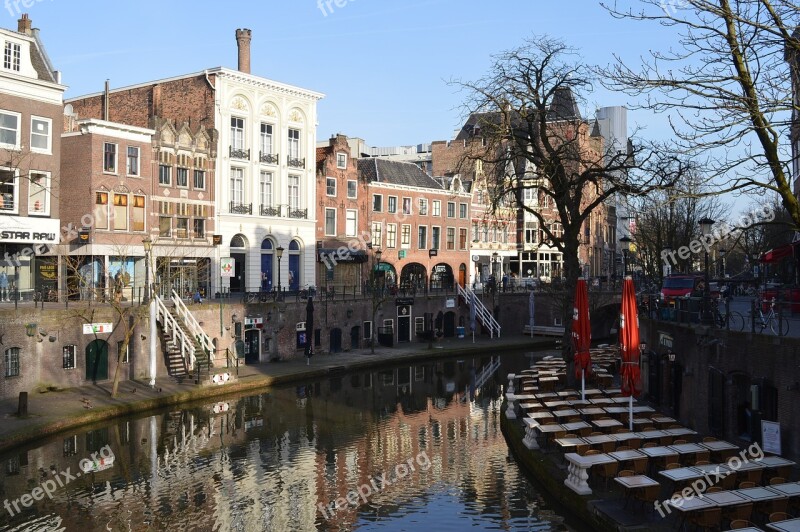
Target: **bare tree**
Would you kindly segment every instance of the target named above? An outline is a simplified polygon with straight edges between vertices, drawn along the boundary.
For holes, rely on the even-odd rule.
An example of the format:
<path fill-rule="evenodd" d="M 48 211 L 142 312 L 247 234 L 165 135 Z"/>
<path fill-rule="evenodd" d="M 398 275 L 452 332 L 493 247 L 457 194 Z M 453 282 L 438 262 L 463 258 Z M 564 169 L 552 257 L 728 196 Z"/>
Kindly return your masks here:
<path fill-rule="evenodd" d="M 470 82 L 454 82 L 467 93 L 466 108 L 474 137 L 462 160 L 462 167 L 481 166 L 491 181 L 490 194 L 492 211 L 510 204 L 537 219 L 545 240 L 563 254 L 563 290 L 571 303 L 580 272 L 578 253 L 584 226 L 591 214 L 616 194 L 640 195 L 671 186 L 684 171 L 685 166 L 679 158 L 644 143 L 630 142 L 627 151 L 614 146 L 604 146 L 598 134 L 592 134 L 590 124 L 580 116 L 576 99 L 591 88 L 591 69 L 579 61 L 577 53 L 560 41 L 545 37 L 533 37 L 518 48 L 502 53 L 495 58 L 490 71 L 484 78 Z M 565 357 L 569 362 L 572 304 L 566 304 L 563 310 Z"/>
<path fill-rule="evenodd" d="M 792 192 L 790 175 L 792 154 L 782 142 L 797 135 L 790 125 L 800 109 L 792 93 L 793 79 L 797 82 L 800 54 L 800 33 L 795 31 L 800 9 L 795 2 L 788 0 L 683 0 L 675 3 L 659 0 L 638 0 L 639 8 L 623 7 L 620 2 L 602 4 L 614 17 L 657 24 L 678 30 L 678 41 L 667 51 L 650 51 L 635 68 L 618 57 L 612 65 L 601 70 L 599 77 L 608 88 L 644 98 L 637 107 L 668 114 L 675 140 L 672 149 L 704 162 L 704 173 L 717 185 L 707 193 L 776 191 L 796 228 L 800 226 L 800 204 Z"/>

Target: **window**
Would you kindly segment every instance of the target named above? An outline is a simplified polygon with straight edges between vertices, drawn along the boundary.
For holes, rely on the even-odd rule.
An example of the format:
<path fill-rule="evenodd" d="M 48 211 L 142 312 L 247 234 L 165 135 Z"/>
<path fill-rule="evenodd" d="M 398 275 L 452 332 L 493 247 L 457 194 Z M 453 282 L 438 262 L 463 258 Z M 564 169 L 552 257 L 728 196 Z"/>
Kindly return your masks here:
<path fill-rule="evenodd" d="M 393 196 L 389 196 L 388 199 L 388 207 L 387 212 L 390 213 L 396 213 L 397 211 L 397 197 Z"/>
<path fill-rule="evenodd" d="M 345 235 L 351 237 L 356 236 L 357 230 L 357 210 L 346 210 L 346 218 Z"/>
<path fill-rule="evenodd" d="M 288 190 L 289 208 L 292 210 L 296 210 L 300 208 L 300 193 L 299 176 L 295 175 L 290 175 L 288 178 Z"/>
<path fill-rule="evenodd" d="M 4 68 L 16 71 L 20 71 L 20 65 L 21 49 L 20 44 L 10 42 L 6 42 L 4 52 Z"/>
<path fill-rule="evenodd" d="M 244 170 L 241 168 L 231 168 L 230 181 L 230 186 L 231 202 L 235 205 L 242 205 L 244 202 Z"/>
<path fill-rule="evenodd" d="M 418 226 L 418 247 L 421 251 L 427 248 L 427 226 Z"/>
<path fill-rule="evenodd" d="M 260 174 L 260 182 L 259 189 L 261 205 L 263 207 L 272 207 L 273 199 L 273 173 L 271 172 L 262 171 Z"/>
<path fill-rule="evenodd" d="M 96 192 L 95 208 L 94 213 L 94 224 L 96 229 L 108 229 L 108 192 Z"/>
<path fill-rule="evenodd" d="M 179 187 L 188 188 L 188 169 L 186 168 L 178 167 L 176 171 L 176 185 Z"/>
<path fill-rule="evenodd" d="M 412 202 L 411 198 L 404 197 L 402 201 L 402 213 L 407 215 L 411 214 L 411 204 Z"/>
<path fill-rule="evenodd" d="M 10 377 L 19 376 L 20 372 L 20 364 L 19 360 L 20 354 L 20 349 L 15 347 L 13 348 L 5 349 L 5 377 Z"/>
<path fill-rule="evenodd" d="M 348 180 L 347 183 L 347 197 L 350 199 L 356 199 L 357 197 L 357 181 L 355 180 Z"/>
<path fill-rule="evenodd" d="M 401 227 L 401 246 L 405 248 L 410 247 L 411 229 L 411 225 L 403 224 Z"/>
<path fill-rule="evenodd" d="M 231 147 L 235 150 L 245 150 L 244 119 L 236 117 L 231 117 Z"/>
<path fill-rule="evenodd" d="M 382 202 L 383 196 L 380 194 L 373 194 L 373 212 L 382 212 L 383 207 L 382 206 Z"/>
<path fill-rule="evenodd" d="M 336 236 L 336 209 L 330 208 L 325 208 L 325 234 L 329 236 Z"/>
<path fill-rule="evenodd" d="M 432 237 L 431 242 L 431 249 L 440 249 L 440 227 L 432 227 L 431 236 Z"/>
<path fill-rule="evenodd" d="M 396 248 L 396 224 L 387 224 L 387 248 Z"/>
<path fill-rule="evenodd" d="M 455 228 L 451 227 L 447 228 L 447 243 L 446 241 L 447 250 L 454 250 L 455 248 Z"/>
<path fill-rule="evenodd" d="M 347 163 L 347 155 L 344 153 L 337 153 L 337 168 L 342 169 L 346 169 Z"/>
<path fill-rule="evenodd" d="M 381 222 L 372 222 L 372 236 L 371 240 L 373 248 L 380 248 L 382 244 L 382 237 L 381 232 L 382 226 Z"/>
<path fill-rule="evenodd" d="M 419 201 L 419 214 L 422 215 L 427 215 L 428 213 L 428 200 L 424 198 L 420 198 Z"/>
<path fill-rule="evenodd" d="M 438 200 L 434 200 L 432 203 L 432 216 L 441 216 L 441 202 Z"/>
<path fill-rule="evenodd" d="M 188 223 L 189 219 L 184 217 L 177 217 L 176 220 L 176 237 L 180 239 L 184 239 L 188 238 Z"/>
<path fill-rule="evenodd" d="M 194 189 L 201 190 L 205 189 L 205 170 L 194 170 L 194 176 L 193 183 Z"/>
<path fill-rule="evenodd" d="M 128 195 L 124 194 L 114 194 L 114 230 L 128 230 Z"/>
<path fill-rule="evenodd" d="M 472 225 L 473 233 L 473 241 L 478 243 L 479 239 L 479 227 L 477 223 L 473 223 Z"/>
<path fill-rule="evenodd" d="M 169 186 L 171 185 L 171 173 L 172 167 L 165 165 L 159 165 L 159 184 Z"/>
<path fill-rule="evenodd" d="M 4 111 L 0 111 L 0 143 L 7 147 L 18 148 L 19 146 L 19 137 L 18 135 L 20 119 L 20 115 L 16 113 L 12 113 Z"/>
<path fill-rule="evenodd" d="M 117 163 L 117 145 L 113 143 L 104 143 L 104 151 L 103 168 L 104 172 L 116 173 Z"/>
<path fill-rule="evenodd" d="M 415 334 L 419 335 L 423 334 L 424 330 L 424 317 L 415 317 Z M 421 379 L 416 379 L 416 374 L 419 370 L 423 370 L 423 379 L 424 377 L 424 367 L 417 366 L 415 369 L 415 380 L 423 380 Z"/>
<path fill-rule="evenodd" d="M 139 147 L 135 147 L 129 146 L 127 149 L 127 174 L 131 176 L 138 176 L 140 172 L 140 165 L 139 158 L 140 154 Z"/>
<path fill-rule="evenodd" d="M 76 345 L 68 345 L 63 347 L 62 352 L 62 361 L 63 369 L 75 369 L 76 365 Z"/>
<path fill-rule="evenodd" d="M 465 228 L 460 228 L 459 231 L 459 249 L 462 250 L 466 250 L 467 248 L 467 240 L 468 230 Z"/>
<path fill-rule="evenodd" d="M 336 182 L 335 178 L 327 177 L 326 180 L 326 195 L 329 196 L 336 196 Z"/>
<path fill-rule="evenodd" d="M 261 143 L 260 147 L 262 156 L 267 155 L 271 155 L 273 152 L 273 126 L 270 124 L 261 123 L 261 132 L 260 137 Z"/>
<path fill-rule="evenodd" d="M 447 217 L 450 218 L 454 218 L 455 216 L 455 203 L 453 202 L 448 202 L 447 205 Z"/>
<path fill-rule="evenodd" d="M 117 360 L 121 360 L 121 363 L 125 364 L 129 364 L 129 350 L 130 344 L 123 341 L 117 341 L 117 356 L 118 356 Z"/>
<path fill-rule="evenodd" d="M 467 204 L 465 203 L 460 203 L 459 206 L 459 218 L 464 219 L 468 218 L 467 217 Z"/>
<path fill-rule="evenodd" d="M 194 218 L 193 221 L 193 236 L 197 239 L 201 239 L 205 238 L 205 220 L 201 218 Z"/>
<path fill-rule="evenodd" d="M 28 210 L 30 215 L 49 215 L 49 177 L 45 174 L 31 172 L 29 182 L 29 191 Z"/>
<path fill-rule="evenodd" d="M 485 242 L 483 243 L 488 242 L 488 229 L 487 225 L 483 224 L 481 230 L 482 228 L 482 241 Z"/>
<path fill-rule="evenodd" d="M 32 117 L 31 120 L 31 149 L 34 151 L 49 153 L 51 152 L 51 120 L 46 118 Z"/>
<path fill-rule="evenodd" d="M 300 135 L 300 131 L 296 129 L 291 129 L 291 127 L 288 131 L 288 138 L 289 158 L 294 159 L 300 159 L 300 145 L 299 141 Z"/>
<path fill-rule="evenodd" d="M 132 231 L 145 231 L 145 196 L 135 195 L 133 197 L 133 210 Z"/>
<path fill-rule="evenodd" d="M 507 226 L 503 226 L 502 233 L 502 243 L 507 244 L 508 242 L 508 226 L 506 225 Z"/>
<path fill-rule="evenodd" d="M 171 217 L 160 216 L 159 219 L 159 237 L 171 237 Z"/>
<path fill-rule="evenodd" d="M 477 192 L 477 204 L 481 205 L 482 204 L 484 203 L 484 191 L 483 189 L 479 189 Z"/>

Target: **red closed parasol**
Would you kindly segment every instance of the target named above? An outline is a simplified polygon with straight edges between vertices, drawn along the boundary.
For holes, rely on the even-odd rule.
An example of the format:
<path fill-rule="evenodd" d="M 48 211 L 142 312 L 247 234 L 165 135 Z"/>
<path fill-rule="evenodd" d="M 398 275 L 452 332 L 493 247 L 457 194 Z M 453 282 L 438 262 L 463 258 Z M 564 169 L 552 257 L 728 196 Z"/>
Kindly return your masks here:
<path fill-rule="evenodd" d="M 641 379 L 639 362 L 640 354 L 639 326 L 634 284 L 631 277 L 625 277 L 623 288 L 619 335 L 622 362 L 621 375 L 621 389 L 623 396 L 631 397 L 630 405 L 631 411 L 629 417 L 632 431 L 632 398 L 641 395 Z"/>
<path fill-rule="evenodd" d="M 581 378 L 582 390 L 582 399 L 584 399 L 585 379 L 591 372 L 591 358 L 590 354 L 591 332 L 589 314 L 587 285 L 585 279 L 579 278 L 577 282 L 575 293 L 572 326 L 572 341 L 575 354 L 574 358 L 575 364 L 576 378 Z"/>

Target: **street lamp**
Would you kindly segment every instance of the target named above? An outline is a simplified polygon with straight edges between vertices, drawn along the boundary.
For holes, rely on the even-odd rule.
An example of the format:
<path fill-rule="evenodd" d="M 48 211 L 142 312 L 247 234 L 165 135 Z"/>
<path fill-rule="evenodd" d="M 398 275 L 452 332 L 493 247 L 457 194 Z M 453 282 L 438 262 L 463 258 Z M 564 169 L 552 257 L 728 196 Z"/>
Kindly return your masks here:
<path fill-rule="evenodd" d="M 626 235 L 619 239 L 623 246 L 622 248 L 623 256 L 623 278 L 627 276 L 628 271 L 629 248 L 632 241 L 630 237 Z"/>
<path fill-rule="evenodd" d="M 380 267 L 382 252 L 380 249 L 376 249 L 373 256 L 374 260 L 371 277 L 372 293 L 372 301 L 373 305 L 372 312 L 371 349 L 373 355 L 375 351 L 376 326 L 375 322 L 378 306 L 379 308 L 382 298 L 382 293 L 378 293 L 377 284 L 378 271 Z"/>
<path fill-rule="evenodd" d="M 720 247 L 719 252 L 721 259 L 721 274 L 720 276 L 724 281 L 725 277 L 725 259 L 727 251 L 725 248 L 721 248 Z"/>
<path fill-rule="evenodd" d="M 710 295 L 709 282 L 708 283 L 709 260 L 708 251 L 706 247 L 704 254 L 704 286 L 702 310 L 702 317 L 701 321 L 705 324 L 709 323 L 711 318 L 708 307 L 708 303 Z M 706 216 L 698 221 L 702 235 L 707 238 L 711 233 L 712 226 L 716 222 Z"/>
<path fill-rule="evenodd" d="M 150 256 L 152 248 L 152 239 L 148 234 L 142 241 L 144 249 L 145 257 L 145 285 L 144 290 L 143 303 L 149 303 L 151 295 L 150 290 Z"/>
<path fill-rule="evenodd" d="M 276 249 L 276 254 L 278 262 L 278 299 L 282 298 L 281 297 L 281 259 L 283 254 L 284 248 L 279 245 Z"/>
<path fill-rule="evenodd" d="M 499 259 L 499 255 L 497 252 L 493 252 L 492 255 L 492 274 L 495 278 L 495 282 L 496 282 L 497 274 L 497 266 Z"/>

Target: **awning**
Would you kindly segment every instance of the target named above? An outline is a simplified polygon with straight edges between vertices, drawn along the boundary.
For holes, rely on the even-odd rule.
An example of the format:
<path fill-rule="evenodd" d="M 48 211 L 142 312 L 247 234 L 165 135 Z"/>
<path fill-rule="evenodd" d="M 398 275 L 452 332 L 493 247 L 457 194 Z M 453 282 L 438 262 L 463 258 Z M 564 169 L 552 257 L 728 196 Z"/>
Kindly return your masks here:
<path fill-rule="evenodd" d="M 786 245 L 775 248 L 764 253 L 759 260 L 759 262 L 764 263 L 775 263 L 785 258 L 793 255 L 793 249 L 795 244 L 786 244 Z"/>
<path fill-rule="evenodd" d="M 338 263 L 365 263 L 368 259 L 366 252 L 362 250 L 358 250 L 352 251 L 347 248 L 317 248 L 318 261 L 328 264 L 332 266 Z"/>
<path fill-rule="evenodd" d="M 393 267 L 390 263 L 386 262 L 380 262 L 375 266 L 375 270 L 378 271 L 390 272 L 395 271 Z"/>

